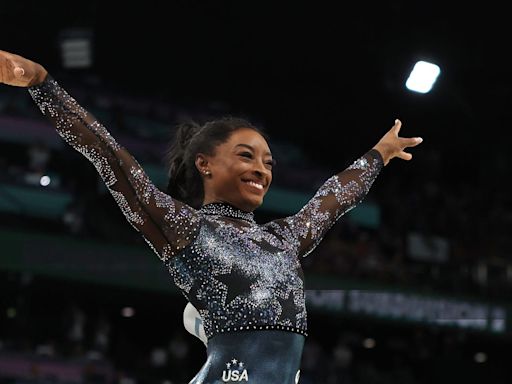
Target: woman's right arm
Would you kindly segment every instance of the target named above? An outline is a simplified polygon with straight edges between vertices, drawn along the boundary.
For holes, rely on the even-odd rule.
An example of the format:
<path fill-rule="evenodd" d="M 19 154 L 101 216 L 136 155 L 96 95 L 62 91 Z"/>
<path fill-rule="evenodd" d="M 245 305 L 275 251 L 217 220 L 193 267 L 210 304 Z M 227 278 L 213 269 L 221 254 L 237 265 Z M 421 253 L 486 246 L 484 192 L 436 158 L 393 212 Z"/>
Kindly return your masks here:
<path fill-rule="evenodd" d="M 3 77 L 2 82 L 9 84 L 5 79 L 9 76 L 20 77 L 18 68 L 22 68 L 23 75 L 32 75 L 32 70 L 44 81 L 27 80 L 28 91 L 43 113 L 53 122 L 59 135 L 76 150 L 81 153 L 93 164 L 128 221 L 144 238 L 161 259 L 165 261 L 186 247 L 196 237 L 199 227 L 199 220 L 195 210 L 187 205 L 171 198 L 156 187 L 138 163 L 110 134 L 92 115 L 83 108 L 49 75 L 37 68 L 33 70 L 32 62 L 17 56 L 14 65 L 6 65 L 0 61 L 0 68 Z M 11 70 L 12 74 L 4 75 Z M 0 58 L 4 52 L 0 51 Z"/>

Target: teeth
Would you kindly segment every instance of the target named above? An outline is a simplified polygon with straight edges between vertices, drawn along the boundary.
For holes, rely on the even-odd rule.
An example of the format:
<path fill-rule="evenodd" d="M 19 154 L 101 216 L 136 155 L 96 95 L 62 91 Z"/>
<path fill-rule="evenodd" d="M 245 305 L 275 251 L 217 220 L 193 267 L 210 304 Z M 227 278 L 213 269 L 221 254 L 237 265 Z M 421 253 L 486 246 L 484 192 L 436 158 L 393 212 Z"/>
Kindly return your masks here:
<path fill-rule="evenodd" d="M 253 186 L 254 186 L 259 189 L 263 189 L 263 186 L 262 185 L 251 181 L 247 181 L 247 183 Z"/>

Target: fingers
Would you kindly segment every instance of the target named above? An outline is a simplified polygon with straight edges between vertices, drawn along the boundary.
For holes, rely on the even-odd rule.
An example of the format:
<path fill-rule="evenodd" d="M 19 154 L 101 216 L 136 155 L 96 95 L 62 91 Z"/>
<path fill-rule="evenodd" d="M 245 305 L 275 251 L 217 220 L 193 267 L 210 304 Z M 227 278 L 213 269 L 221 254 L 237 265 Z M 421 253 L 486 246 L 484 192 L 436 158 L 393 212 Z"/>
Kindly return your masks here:
<path fill-rule="evenodd" d="M 408 161 L 412 159 L 412 154 L 404 151 L 402 151 L 396 156 L 404 160 L 406 160 Z"/>
<path fill-rule="evenodd" d="M 24 76 L 25 72 L 24 68 L 21 66 L 19 62 L 18 62 L 11 56 L 12 57 L 7 59 L 9 60 L 13 71 L 14 75 L 16 78 L 20 78 Z"/>
<path fill-rule="evenodd" d="M 410 147 L 414 147 L 420 144 L 423 140 L 420 136 L 415 138 L 401 138 L 402 146 L 403 144 L 403 149 Z M 412 154 L 402 150 L 398 153 L 397 157 L 408 161 L 412 159 Z"/>
<path fill-rule="evenodd" d="M 20 87 L 26 87 L 34 81 L 35 77 L 38 73 L 39 68 L 35 63 L 20 56 L 11 54 L 0 50 L 0 83 Z"/>
<path fill-rule="evenodd" d="M 420 144 L 423 140 L 421 137 L 407 138 L 398 137 L 398 135 L 400 131 L 402 124 L 400 120 L 396 119 L 394 124 L 392 128 L 393 133 L 397 136 L 403 148 L 412 147 L 414 147 Z"/>
<path fill-rule="evenodd" d="M 6 58 L 6 59 L 10 59 L 12 58 L 12 54 L 10 54 L 10 53 L 6 51 L 0 50 L 0 56 L 2 56 Z"/>
<path fill-rule="evenodd" d="M 402 147 L 405 148 L 410 147 L 414 147 L 420 144 L 423 140 L 421 137 L 416 137 L 412 138 L 400 138 L 400 142 Z"/>
<path fill-rule="evenodd" d="M 3 55 L 1 56 L 0 57 L 0 83 L 5 83 L 7 84 L 12 76 L 13 72 L 12 69 L 13 71 L 12 61 L 4 55 Z"/>
<path fill-rule="evenodd" d="M 419 145 L 421 142 L 422 144 L 423 139 L 420 137 L 415 137 L 415 138 L 410 139 L 414 142 L 409 145 L 411 147 L 413 147 Z"/>
<path fill-rule="evenodd" d="M 412 154 L 404 151 L 404 149 L 410 147 L 414 147 L 418 145 L 424 141 L 421 137 L 406 138 L 398 137 L 399 133 L 402 126 L 402 122 L 396 118 L 395 123 L 391 129 L 392 134 L 395 135 L 395 145 L 398 144 L 398 153 L 393 156 L 408 161 L 412 159 Z"/>

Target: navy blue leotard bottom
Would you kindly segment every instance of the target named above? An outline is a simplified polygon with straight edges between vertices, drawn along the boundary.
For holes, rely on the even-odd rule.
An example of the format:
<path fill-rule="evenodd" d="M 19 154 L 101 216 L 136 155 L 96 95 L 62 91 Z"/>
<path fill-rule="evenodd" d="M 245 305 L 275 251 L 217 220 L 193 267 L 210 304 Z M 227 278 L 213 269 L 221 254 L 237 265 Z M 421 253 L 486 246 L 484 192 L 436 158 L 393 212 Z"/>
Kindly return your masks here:
<path fill-rule="evenodd" d="M 208 384 L 239 383 L 262 384 L 297 384 L 301 373 L 299 372 L 305 336 L 292 332 L 272 330 L 259 330 L 257 331 L 241 331 L 217 334 L 208 340 L 207 353 L 207 361 L 189 384 Z"/>

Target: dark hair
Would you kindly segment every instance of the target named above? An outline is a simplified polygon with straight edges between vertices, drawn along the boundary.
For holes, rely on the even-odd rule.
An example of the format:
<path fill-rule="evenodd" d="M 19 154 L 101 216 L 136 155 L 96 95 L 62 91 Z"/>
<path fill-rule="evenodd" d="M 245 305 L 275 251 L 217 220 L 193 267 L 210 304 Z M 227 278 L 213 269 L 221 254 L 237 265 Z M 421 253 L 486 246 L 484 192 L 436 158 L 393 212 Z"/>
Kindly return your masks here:
<path fill-rule="evenodd" d="M 195 208 L 200 208 L 204 199 L 204 191 L 202 179 L 195 165 L 195 158 L 198 153 L 203 153 L 207 155 L 213 155 L 217 146 L 227 141 L 233 132 L 243 128 L 249 128 L 254 130 L 266 138 L 266 136 L 262 130 L 251 123 L 247 119 L 228 116 L 219 119 L 208 121 L 202 126 L 193 121 L 188 121 L 178 125 L 174 138 L 166 155 L 168 170 L 169 181 L 167 189 L 167 193 L 174 198 L 183 202 Z"/>

